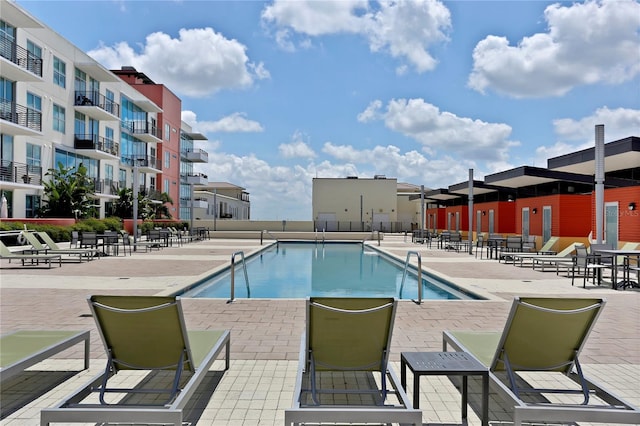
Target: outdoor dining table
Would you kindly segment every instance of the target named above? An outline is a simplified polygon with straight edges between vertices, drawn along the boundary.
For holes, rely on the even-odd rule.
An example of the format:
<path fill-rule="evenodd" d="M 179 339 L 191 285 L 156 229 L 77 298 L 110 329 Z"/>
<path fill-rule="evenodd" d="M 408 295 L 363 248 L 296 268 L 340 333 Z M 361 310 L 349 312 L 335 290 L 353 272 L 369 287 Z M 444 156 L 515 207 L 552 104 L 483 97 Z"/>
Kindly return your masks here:
<path fill-rule="evenodd" d="M 612 255 L 612 289 L 617 289 L 619 284 L 623 289 L 627 287 L 640 287 L 640 283 L 633 282 L 630 277 L 630 263 L 631 257 L 636 257 L 636 262 L 640 261 L 640 250 L 631 250 L 609 249 L 596 250 L 598 254 Z M 617 280 L 618 256 L 623 256 L 623 278 L 619 283 Z"/>

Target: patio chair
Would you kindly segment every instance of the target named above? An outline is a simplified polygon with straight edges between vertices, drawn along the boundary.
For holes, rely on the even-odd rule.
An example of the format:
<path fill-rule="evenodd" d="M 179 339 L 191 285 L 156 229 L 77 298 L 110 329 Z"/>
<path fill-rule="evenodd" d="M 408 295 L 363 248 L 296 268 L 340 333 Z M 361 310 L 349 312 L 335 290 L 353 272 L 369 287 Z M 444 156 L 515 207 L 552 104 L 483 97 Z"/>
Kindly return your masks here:
<path fill-rule="evenodd" d="M 108 359 L 105 371 L 52 408 L 41 410 L 41 425 L 48 425 L 53 422 L 106 423 L 156 423 L 182 425 L 183 409 L 205 377 L 214 361 L 225 348 L 225 371 L 229 368 L 230 352 L 230 332 L 213 330 L 187 331 L 179 298 L 146 296 L 91 296 L 88 301 L 102 339 Z M 112 387 L 110 378 L 123 370 L 141 370 L 150 372 L 134 388 Z M 92 398 L 89 394 L 98 393 Z"/>
<path fill-rule="evenodd" d="M 599 257 L 593 254 L 591 256 L 584 245 L 578 245 L 576 248 L 576 254 L 573 260 L 573 264 L 571 269 L 572 287 L 574 284 L 575 278 L 581 274 L 583 278 L 583 288 L 586 288 L 586 283 L 587 277 L 591 276 L 595 285 L 597 275 L 598 279 L 597 285 L 601 285 L 602 271 L 605 269 L 612 269 L 612 263 L 599 263 Z"/>
<path fill-rule="evenodd" d="M 605 299 L 543 298 L 521 298 L 515 297 L 503 331 L 491 332 L 478 332 L 444 331 L 443 336 L 444 351 L 449 346 L 458 351 L 464 351 L 471 354 L 488 367 L 492 386 L 509 405 L 514 404 L 514 426 L 520 426 L 522 421 L 543 422 L 559 422 L 640 423 L 640 412 L 636 407 L 616 396 L 584 375 L 578 360 L 581 351 L 605 303 Z M 525 381 L 519 372 L 533 372 L 562 373 L 574 381 L 577 386 L 568 389 L 556 388 L 536 388 Z M 553 397 L 563 393 L 563 400 Z M 601 401 L 593 401 L 592 396 L 597 397 Z M 545 376 L 546 384 L 552 380 Z"/>
<path fill-rule="evenodd" d="M 50 357 L 79 343 L 84 342 L 84 369 L 89 368 L 89 353 L 90 331 L 44 330 L 21 330 L 4 335 L 0 337 L 0 383 L 19 374 L 28 368 Z"/>
<path fill-rule="evenodd" d="M 388 364 L 389 350 L 397 302 L 392 298 L 309 298 L 307 302 L 306 332 L 302 335 L 299 365 L 294 392 L 293 408 L 285 410 L 285 424 L 334 422 L 349 423 L 354 422 L 397 423 L 422 424 L 421 410 L 413 408 L 396 375 Z M 387 379 L 391 382 L 392 389 L 388 388 Z"/>
<path fill-rule="evenodd" d="M 539 250 L 535 250 L 535 244 L 533 250 L 527 251 L 523 251 L 519 253 L 511 253 L 503 257 L 499 257 L 499 261 L 504 260 L 506 264 L 510 260 L 515 264 L 515 260 L 521 260 L 529 258 L 533 256 L 548 255 L 554 255 L 557 253 L 553 249 L 557 243 L 560 237 L 551 236 Z"/>
<path fill-rule="evenodd" d="M 59 266 L 62 266 L 62 256 L 59 254 L 51 254 L 29 253 L 15 253 L 9 250 L 9 248 L 0 241 L 0 259 L 8 259 L 10 263 L 12 259 L 13 260 L 20 260 L 23 266 L 25 266 L 25 261 L 29 260 L 33 264 L 34 261 L 37 266 L 42 260 L 46 265 L 47 263 L 50 269 L 53 261 L 57 259 Z"/>
<path fill-rule="evenodd" d="M 522 267 L 530 265 L 535 268 L 536 264 L 536 260 L 548 260 L 547 264 L 555 264 L 554 261 L 559 261 L 566 262 L 572 260 L 570 259 L 575 250 L 575 246 L 583 243 L 579 242 L 573 242 L 562 250 L 554 254 L 523 253 L 512 253 L 513 261 L 514 266 L 518 266 Z M 544 271 L 544 261 L 541 265 Z"/>
<path fill-rule="evenodd" d="M 89 260 L 94 259 L 99 254 L 99 250 L 90 248 L 62 248 L 45 232 L 37 232 L 34 234 L 26 232 L 25 237 L 36 249 L 45 251 L 45 253 L 61 254 L 78 255 L 80 263 L 84 255 Z M 42 240 L 46 246 L 36 244 L 39 242 L 38 237 Z M 27 234 L 32 236 L 30 238 Z"/>

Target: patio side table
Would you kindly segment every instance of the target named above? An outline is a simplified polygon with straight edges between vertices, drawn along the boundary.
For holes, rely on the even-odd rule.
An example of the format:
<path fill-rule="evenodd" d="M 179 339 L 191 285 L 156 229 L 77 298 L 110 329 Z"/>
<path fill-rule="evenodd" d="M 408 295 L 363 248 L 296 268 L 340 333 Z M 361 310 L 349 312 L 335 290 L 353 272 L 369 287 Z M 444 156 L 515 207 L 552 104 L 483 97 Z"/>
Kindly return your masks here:
<path fill-rule="evenodd" d="M 481 418 L 483 426 L 488 426 L 489 374 L 488 369 L 472 356 L 464 352 L 401 352 L 401 385 L 406 390 L 406 371 L 407 365 L 413 374 L 413 408 L 419 408 L 419 382 L 420 376 L 437 375 L 456 376 L 462 376 L 462 415 L 463 423 L 467 418 L 467 376 L 482 376 L 482 413 Z"/>

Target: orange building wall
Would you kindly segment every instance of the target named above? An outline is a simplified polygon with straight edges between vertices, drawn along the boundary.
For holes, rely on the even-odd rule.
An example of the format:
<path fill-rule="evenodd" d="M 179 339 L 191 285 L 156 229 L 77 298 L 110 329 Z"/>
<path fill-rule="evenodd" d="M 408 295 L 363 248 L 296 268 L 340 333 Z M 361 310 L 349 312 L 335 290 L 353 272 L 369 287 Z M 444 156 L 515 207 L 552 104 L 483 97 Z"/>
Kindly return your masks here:
<path fill-rule="evenodd" d="M 489 232 L 489 211 L 494 210 L 494 233 L 505 234 L 511 234 L 518 233 L 520 228 L 516 232 L 515 212 L 516 202 L 497 201 L 495 202 L 491 202 L 474 204 L 474 212 L 479 210 L 482 212 L 486 212 L 486 214 L 482 215 L 481 224 L 481 230 L 484 234 Z M 475 226 L 475 213 L 474 215 L 474 228 Z"/>
<path fill-rule="evenodd" d="M 163 112 L 158 114 L 158 120 L 157 124 L 162 133 L 162 142 L 157 145 L 158 160 L 162 166 L 162 174 L 157 176 L 156 186 L 159 191 L 168 193 L 174 203 L 173 205 L 169 204 L 167 206 L 174 219 L 179 219 L 179 199 L 180 177 L 180 139 L 181 117 L 181 100 L 162 84 L 137 84 L 133 86 L 143 94 L 163 109 Z M 165 152 L 169 152 L 170 158 L 170 168 L 165 168 L 164 160 Z M 168 141 L 165 131 L 165 124 L 169 124 L 170 128 Z M 165 179 L 169 179 L 169 186 L 165 187 Z"/>
<path fill-rule="evenodd" d="M 618 236 L 620 242 L 636 242 L 640 243 L 640 186 L 606 189 L 604 192 L 604 203 L 614 202 L 618 201 Z M 596 235 L 596 226 L 595 219 L 596 215 L 595 192 L 590 199 L 591 213 L 590 229 L 593 230 L 594 239 Z M 636 205 L 635 210 L 629 210 L 628 206 L 633 201 Z"/>

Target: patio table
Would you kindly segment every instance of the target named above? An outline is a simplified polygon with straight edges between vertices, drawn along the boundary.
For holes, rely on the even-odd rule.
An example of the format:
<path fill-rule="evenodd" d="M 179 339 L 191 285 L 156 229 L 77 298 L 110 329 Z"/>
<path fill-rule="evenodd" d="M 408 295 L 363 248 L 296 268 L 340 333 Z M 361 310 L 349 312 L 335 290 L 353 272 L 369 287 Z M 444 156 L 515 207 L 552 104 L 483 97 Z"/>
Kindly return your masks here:
<path fill-rule="evenodd" d="M 631 250 L 609 249 L 601 249 L 596 252 L 602 254 L 607 254 L 612 256 L 612 289 L 617 289 L 619 284 L 624 289 L 627 287 L 640 287 L 640 283 L 636 283 L 630 279 L 630 261 L 631 257 L 635 257 L 637 263 L 640 259 L 640 250 Z M 623 278 L 619 283 L 617 280 L 618 256 L 623 256 Z"/>

